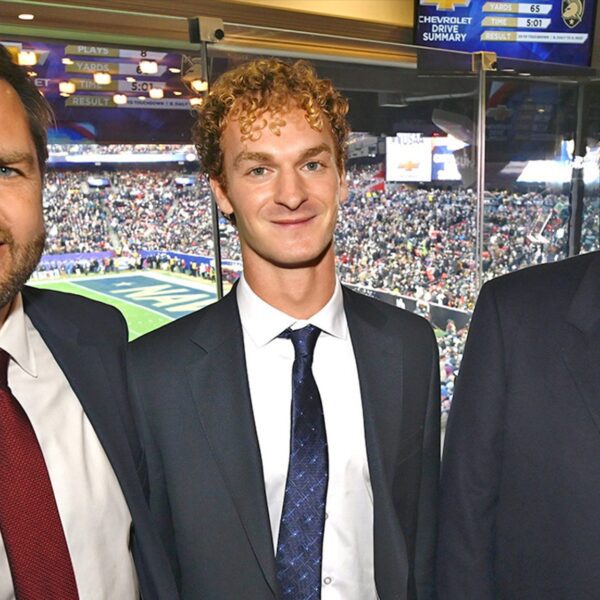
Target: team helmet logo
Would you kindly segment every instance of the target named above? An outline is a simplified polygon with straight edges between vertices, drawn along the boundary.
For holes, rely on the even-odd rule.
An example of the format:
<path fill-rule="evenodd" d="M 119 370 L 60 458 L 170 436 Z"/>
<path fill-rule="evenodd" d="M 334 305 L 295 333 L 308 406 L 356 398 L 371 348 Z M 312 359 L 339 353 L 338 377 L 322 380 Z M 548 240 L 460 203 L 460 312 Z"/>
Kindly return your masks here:
<path fill-rule="evenodd" d="M 454 11 L 456 7 L 468 7 L 471 1 L 472 0 L 420 0 L 420 5 L 427 6 L 436 5 L 436 9 L 439 11 Z"/>
<path fill-rule="evenodd" d="M 581 23 L 583 17 L 585 4 L 585 0 L 562 0 L 561 10 L 564 23 L 570 28 L 574 28 Z"/>

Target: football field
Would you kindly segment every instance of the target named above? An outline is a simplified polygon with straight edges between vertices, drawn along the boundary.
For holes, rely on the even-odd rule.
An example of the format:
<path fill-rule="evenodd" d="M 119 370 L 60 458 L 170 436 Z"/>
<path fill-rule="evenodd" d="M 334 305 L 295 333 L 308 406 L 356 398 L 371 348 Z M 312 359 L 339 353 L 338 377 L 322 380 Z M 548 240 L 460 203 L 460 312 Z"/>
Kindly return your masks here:
<path fill-rule="evenodd" d="M 214 284 L 201 279 L 159 271 L 144 271 L 94 276 L 82 276 L 49 280 L 33 280 L 28 283 L 32 286 L 77 294 L 112 305 L 124 315 L 128 325 L 130 339 L 134 339 L 169 322 L 199 309 L 216 300 L 216 289 Z"/>

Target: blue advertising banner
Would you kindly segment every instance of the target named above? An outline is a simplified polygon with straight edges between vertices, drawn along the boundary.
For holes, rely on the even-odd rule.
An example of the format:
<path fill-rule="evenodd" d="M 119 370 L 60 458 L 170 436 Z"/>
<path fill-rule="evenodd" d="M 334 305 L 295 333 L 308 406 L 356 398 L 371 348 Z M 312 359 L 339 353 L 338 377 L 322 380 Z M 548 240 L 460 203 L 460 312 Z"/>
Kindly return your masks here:
<path fill-rule="evenodd" d="M 540 3 L 520 3 L 477 0 L 417 0 L 416 12 L 415 41 L 417 45 L 465 52 L 492 51 L 501 57 L 541 61 L 585 66 L 589 65 L 593 40 L 593 30 L 596 5 L 596 0 L 547 0 Z"/>

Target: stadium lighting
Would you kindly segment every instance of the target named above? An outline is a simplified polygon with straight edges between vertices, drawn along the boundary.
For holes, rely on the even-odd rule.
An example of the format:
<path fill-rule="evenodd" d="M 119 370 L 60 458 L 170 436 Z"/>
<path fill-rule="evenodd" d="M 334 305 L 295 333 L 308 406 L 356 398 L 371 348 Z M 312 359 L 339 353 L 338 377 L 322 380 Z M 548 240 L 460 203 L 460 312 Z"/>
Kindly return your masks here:
<path fill-rule="evenodd" d="M 196 94 L 206 92 L 208 89 L 208 78 L 204 71 L 202 60 L 200 57 L 194 57 L 190 58 L 183 55 L 182 60 L 182 81 L 188 88 Z"/>
<path fill-rule="evenodd" d="M 190 82 L 190 86 L 192 90 L 198 93 L 207 91 L 208 89 L 208 81 L 198 78 L 199 79 L 195 79 Z"/>
<path fill-rule="evenodd" d="M 126 76 L 126 81 L 130 83 L 132 83 L 136 82 L 136 81 L 135 77 L 129 76 L 127 78 Z"/>
<path fill-rule="evenodd" d="M 164 97 L 164 93 L 163 89 L 159 88 L 152 88 L 149 90 L 149 94 L 150 98 L 155 99 L 161 99 Z"/>
<path fill-rule="evenodd" d="M 23 13 L 18 15 L 18 19 L 26 21 L 30 21 L 34 20 L 35 16 L 33 14 L 27 13 Z"/>
<path fill-rule="evenodd" d="M 18 64 L 21 66 L 33 66 L 37 64 L 37 56 L 35 51 L 27 50 L 20 50 L 18 53 Z"/>
<path fill-rule="evenodd" d="M 71 81 L 62 81 L 60 82 L 59 83 L 59 92 L 64 93 L 71 94 L 75 93 L 76 89 L 76 85 Z"/>
<path fill-rule="evenodd" d="M 122 105 L 127 104 L 128 99 L 126 95 L 124 94 L 114 94 L 112 100 L 113 98 L 113 102 L 117 105 Z"/>
<path fill-rule="evenodd" d="M 70 65 L 74 64 L 74 62 L 71 58 L 67 57 L 64 57 L 61 59 L 61 63 L 65 65 Z"/>
<path fill-rule="evenodd" d="M 180 73 L 181 71 L 181 69 L 176 67 L 169 67 L 169 72 L 176 74 Z"/>
<path fill-rule="evenodd" d="M 194 97 L 189 99 L 190 105 L 194 108 L 201 106 L 203 102 L 203 99 L 199 97 Z"/>
<path fill-rule="evenodd" d="M 183 92 L 176 90 L 174 92 L 173 90 L 173 95 L 176 96 L 181 96 Z"/>
<path fill-rule="evenodd" d="M 140 70 L 142 74 L 156 74 L 158 71 L 158 65 L 156 61 L 152 60 L 145 59 L 140 61 L 139 66 Z"/>
<path fill-rule="evenodd" d="M 37 72 L 33 71 L 28 71 L 27 73 L 29 77 L 35 77 L 39 74 Z"/>
<path fill-rule="evenodd" d="M 111 83 L 112 79 L 110 73 L 106 72 L 95 72 L 93 75 L 94 82 L 99 85 L 107 85 Z"/>

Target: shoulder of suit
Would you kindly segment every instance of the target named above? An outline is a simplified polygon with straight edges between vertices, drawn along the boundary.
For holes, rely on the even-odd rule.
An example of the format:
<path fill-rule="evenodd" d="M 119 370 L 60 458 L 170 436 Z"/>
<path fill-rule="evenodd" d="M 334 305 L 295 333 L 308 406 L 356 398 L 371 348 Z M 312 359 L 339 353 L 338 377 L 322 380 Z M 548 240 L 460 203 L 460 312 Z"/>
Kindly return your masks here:
<path fill-rule="evenodd" d="M 395 335 L 399 332 L 422 334 L 434 340 L 433 330 L 430 323 L 424 318 L 408 310 L 393 305 L 353 290 L 344 285 L 344 291 L 345 297 L 350 301 L 345 303 L 345 310 L 356 310 L 368 314 L 373 318 L 378 318 L 381 322 L 383 328 L 390 328 L 389 331 Z"/>
<path fill-rule="evenodd" d="M 50 319 L 52 313 L 64 315 L 81 327 L 98 331 L 111 323 L 119 329 L 125 327 L 125 320 L 121 313 L 113 306 L 75 294 L 71 293 L 26 286 L 22 291 L 24 299 L 26 312 L 33 310 L 47 314 Z"/>
<path fill-rule="evenodd" d="M 186 343 L 196 334 L 200 337 L 204 333 L 214 336 L 226 328 L 239 322 L 239 315 L 237 311 L 237 303 L 234 292 L 230 292 L 223 298 L 199 310 L 178 319 L 142 336 L 134 341 L 132 345 L 136 350 L 153 348 L 158 347 L 165 348 Z"/>
<path fill-rule="evenodd" d="M 93 312 L 109 315 L 120 315 L 120 313 L 114 306 L 73 293 L 26 286 L 23 290 L 23 295 L 27 301 L 48 303 L 56 306 L 74 308 L 82 307 Z"/>
<path fill-rule="evenodd" d="M 556 262 L 528 267 L 515 272 L 500 276 L 486 283 L 484 287 L 490 289 L 498 296 L 519 296 L 533 300 L 537 298 L 543 300 L 551 296 L 555 301 L 557 296 L 571 296 L 577 288 L 590 268 L 597 268 L 600 276 L 600 251 L 577 256 Z"/>

